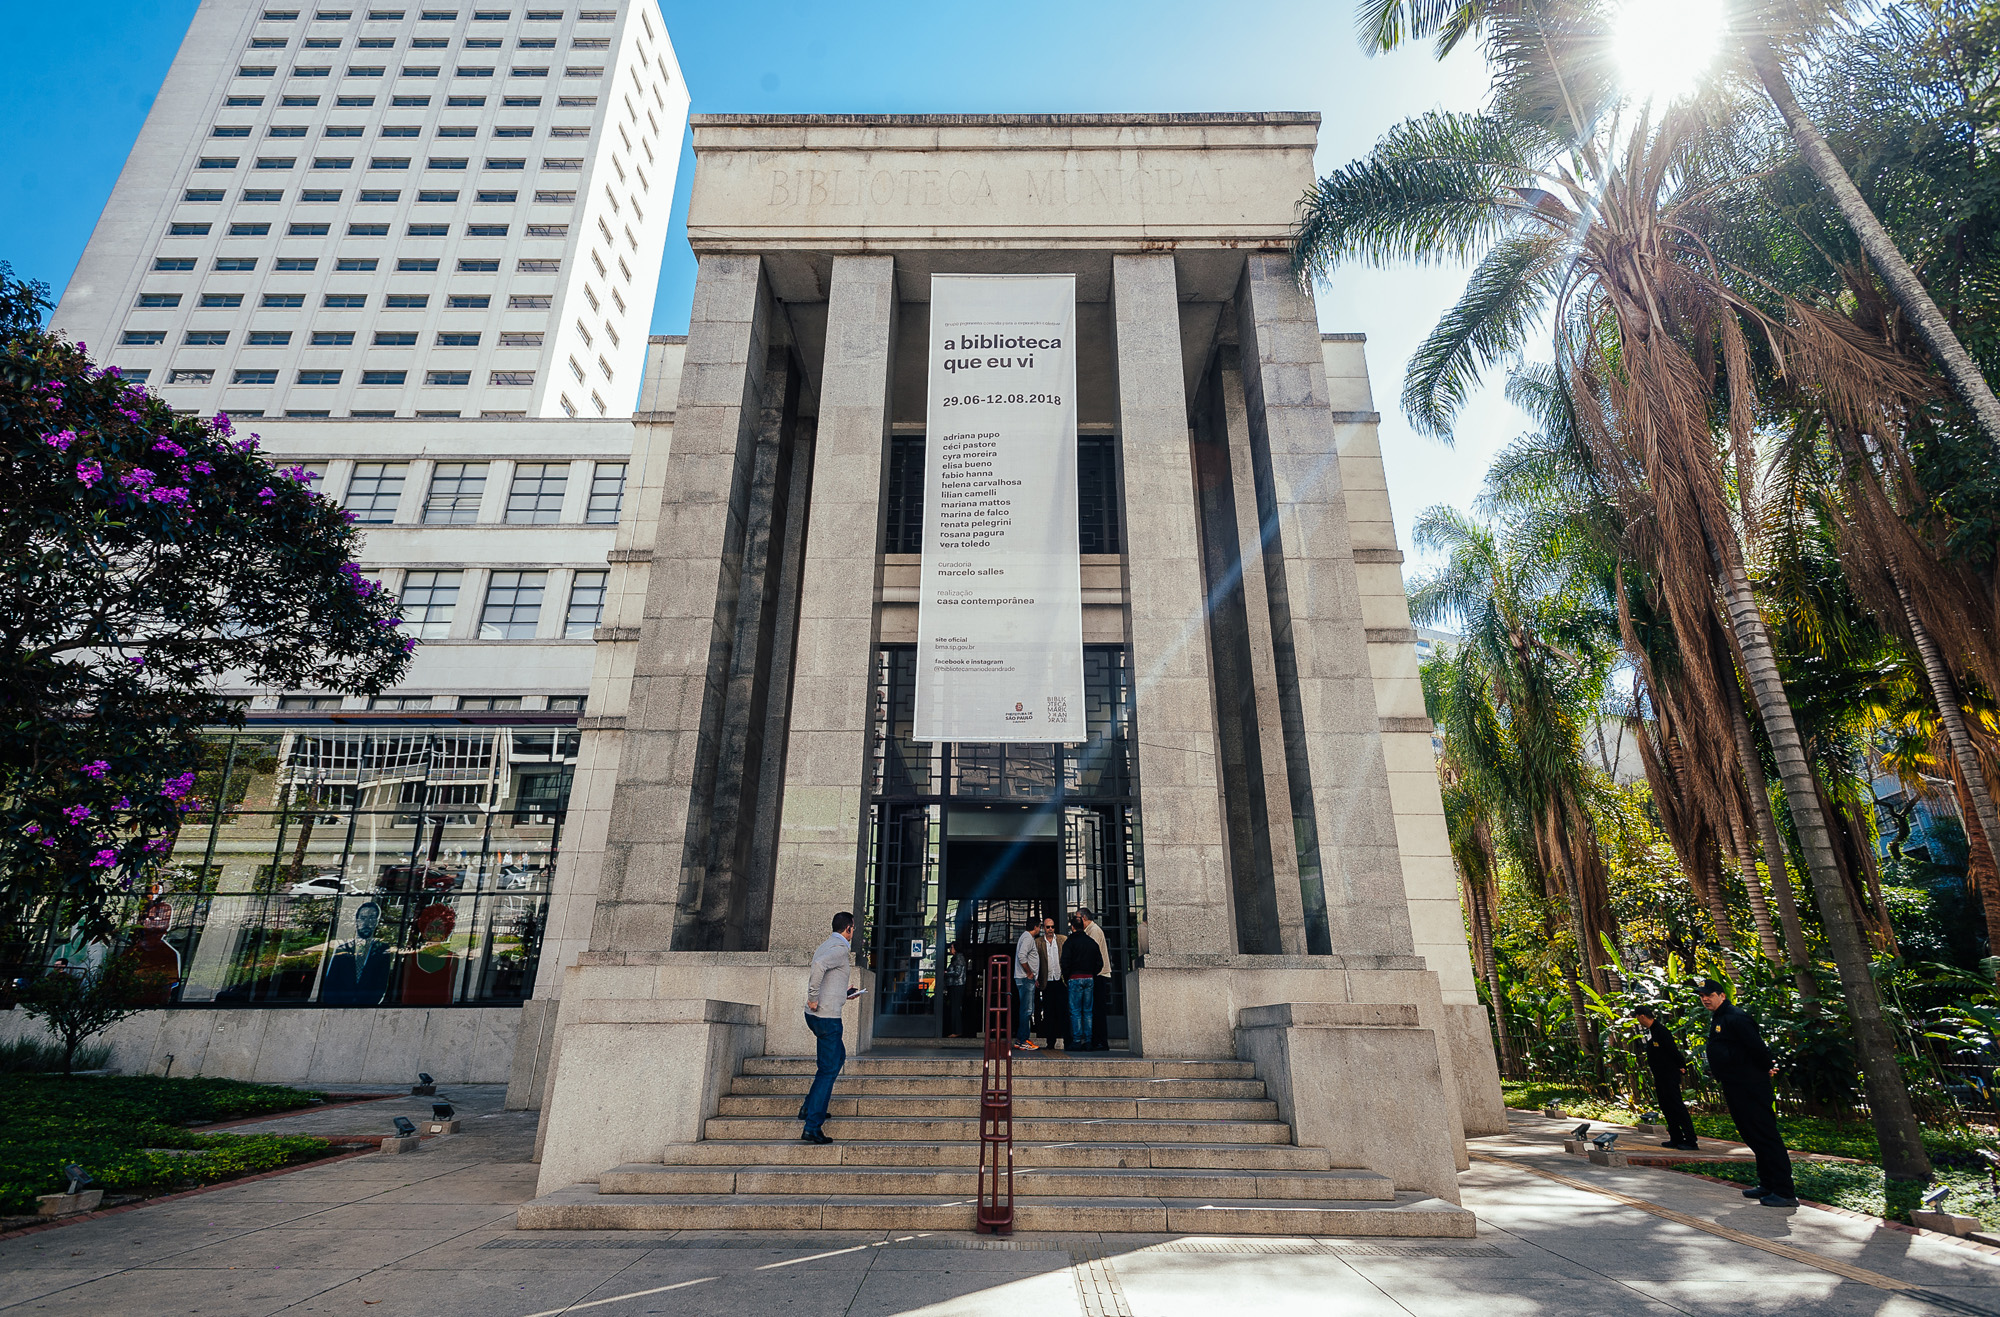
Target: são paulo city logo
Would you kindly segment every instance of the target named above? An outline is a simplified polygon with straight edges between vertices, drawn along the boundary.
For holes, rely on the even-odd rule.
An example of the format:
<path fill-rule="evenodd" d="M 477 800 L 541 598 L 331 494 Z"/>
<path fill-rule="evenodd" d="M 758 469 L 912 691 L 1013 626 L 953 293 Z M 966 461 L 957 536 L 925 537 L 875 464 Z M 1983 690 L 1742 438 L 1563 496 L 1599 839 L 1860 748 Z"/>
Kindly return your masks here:
<path fill-rule="evenodd" d="M 1024 723 L 1032 720 L 1033 716 L 1026 712 L 1024 703 L 1016 702 L 1011 712 L 1007 712 L 1003 716 L 1005 721 L 1017 723 Z"/>

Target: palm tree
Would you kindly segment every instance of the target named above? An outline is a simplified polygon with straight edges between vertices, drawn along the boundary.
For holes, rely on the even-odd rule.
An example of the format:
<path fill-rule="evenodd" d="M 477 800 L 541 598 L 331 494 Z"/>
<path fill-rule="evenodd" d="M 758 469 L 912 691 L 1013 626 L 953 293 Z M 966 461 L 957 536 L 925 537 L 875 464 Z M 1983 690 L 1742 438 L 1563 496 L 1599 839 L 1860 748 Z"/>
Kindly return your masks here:
<path fill-rule="evenodd" d="M 1739 0 L 1727 26 L 1747 67 L 1779 113 L 1804 160 L 1841 215 L 1990 446 L 2000 450 L 2000 401 L 1927 289 L 1860 192 L 1825 137 L 1793 92 L 1786 70 L 1838 16 L 1839 6 L 1786 0 Z M 1363 47 L 1374 53 L 1391 51 L 1407 41 L 1435 38 L 1438 58 L 1446 56 L 1467 36 L 1488 28 L 1559 26 L 1575 11 L 1569 4 L 1538 6 L 1525 0 L 1361 0 L 1359 26 Z M 1610 36 L 1600 25 L 1600 46 Z"/>
<path fill-rule="evenodd" d="M 1354 257 L 1375 262 L 1477 258 L 1467 290 L 1413 357 L 1402 400 L 1414 424 L 1441 436 L 1483 366 L 1519 350 L 1544 312 L 1556 323 L 1556 355 L 1598 472 L 1627 516 L 1656 526 L 1659 542 L 1652 566 L 1666 612 L 1678 635 L 1698 634 L 1719 593 L 1774 757 L 1850 1011 L 1866 1090 L 1889 1177 L 1925 1181 L 1931 1173 L 1814 777 L 1745 564 L 1737 514 L 1751 502 L 1751 433 L 1757 414 L 1751 339 L 1843 416 L 1868 417 L 1914 390 L 1907 367 L 1852 331 L 1851 323 L 1743 276 L 1703 241 L 1744 188 L 1726 141 L 1703 116 L 1684 106 L 1627 120 L 1604 57 L 1608 33 L 1599 7 L 1554 4 L 1484 17 L 1485 46 L 1496 82 L 1485 113 L 1425 115 L 1392 129 L 1368 157 L 1319 181 L 1303 202 L 1293 250 L 1302 277 Z M 1700 664 L 1689 666 L 1698 686 L 1713 684 Z M 1703 703 L 1720 704 L 1721 692 L 1702 690 Z"/>

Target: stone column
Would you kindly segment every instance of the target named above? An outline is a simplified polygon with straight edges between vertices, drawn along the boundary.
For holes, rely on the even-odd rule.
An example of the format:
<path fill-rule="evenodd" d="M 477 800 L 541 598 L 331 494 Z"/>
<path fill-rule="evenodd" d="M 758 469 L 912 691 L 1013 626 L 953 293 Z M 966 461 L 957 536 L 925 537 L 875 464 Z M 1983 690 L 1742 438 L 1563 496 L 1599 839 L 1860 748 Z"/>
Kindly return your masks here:
<path fill-rule="evenodd" d="M 770 301 L 757 256 L 703 256 L 700 262 L 683 375 L 650 569 L 590 943 L 592 952 L 658 952 L 671 945 L 692 801 L 703 796 L 701 780 L 712 771 L 728 656 L 729 613 L 733 613 L 743 534 L 741 492 L 755 442 L 770 329 Z"/>
<path fill-rule="evenodd" d="M 1311 298 L 1297 287 L 1284 255 L 1252 254 L 1237 296 L 1243 383 L 1264 549 L 1266 584 L 1281 699 L 1302 874 L 1319 869 L 1329 950 L 1335 955 L 1411 955 L 1412 935 L 1399 853 L 1316 313 Z M 1309 943 L 1316 940 L 1309 892 L 1306 914 Z"/>
<path fill-rule="evenodd" d="M 771 951 L 810 950 L 826 938 L 832 913 L 854 906 L 865 865 L 870 723 L 877 627 L 883 500 L 897 308 L 894 259 L 888 256 L 841 256 L 833 264 L 797 631 L 791 709 L 768 944 Z"/>
<path fill-rule="evenodd" d="M 1170 956 L 1234 953 L 1238 951 L 1221 800 L 1219 758 L 1209 661 L 1202 556 L 1197 523 L 1174 259 L 1166 254 L 1113 256 L 1112 296 L 1126 535 L 1126 582 L 1135 682 L 1138 785 L 1149 953 Z"/>
<path fill-rule="evenodd" d="M 1300 955 L 1308 950 L 1296 843 L 1293 829 L 1287 826 L 1290 804 L 1281 706 L 1273 660 L 1270 602 L 1261 547 L 1262 525 L 1258 510 L 1239 348 L 1232 345 L 1222 348 L 1216 374 L 1228 450 L 1229 486 L 1240 554 L 1242 598 L 1251 657 L 1251 678 L 1258 729 L 1259 764 L 1253 767 L 1262 773 L 1267 816 L 1271 820 L 1270 855 L 1281 946 L 1285 954 Z"/>

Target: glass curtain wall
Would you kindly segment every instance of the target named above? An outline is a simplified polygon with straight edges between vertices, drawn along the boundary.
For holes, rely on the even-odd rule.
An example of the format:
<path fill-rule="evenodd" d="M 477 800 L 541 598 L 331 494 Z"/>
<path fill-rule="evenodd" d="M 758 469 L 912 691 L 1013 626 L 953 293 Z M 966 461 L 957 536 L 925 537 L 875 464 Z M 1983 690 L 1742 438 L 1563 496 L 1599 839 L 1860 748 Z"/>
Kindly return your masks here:
<path fill-rule="evenodd" d="M 552 719 L 547 725 L 425 725 L 414 719 L 368 726 L 310 724 L 219 733 L 206 744 L 195 793 L 214 807 L 190 814 L 167 863 L 131 907 L 124 947 L 68 942 L 59 911 L 41 910 L 31 940 L 47 949 L 36 966 L 89 964 L 117 951 L 158 972 L 164 1005 L 446 1006 L 518 1004 L 531 992 L 579 743 L 573 723 Z"/>

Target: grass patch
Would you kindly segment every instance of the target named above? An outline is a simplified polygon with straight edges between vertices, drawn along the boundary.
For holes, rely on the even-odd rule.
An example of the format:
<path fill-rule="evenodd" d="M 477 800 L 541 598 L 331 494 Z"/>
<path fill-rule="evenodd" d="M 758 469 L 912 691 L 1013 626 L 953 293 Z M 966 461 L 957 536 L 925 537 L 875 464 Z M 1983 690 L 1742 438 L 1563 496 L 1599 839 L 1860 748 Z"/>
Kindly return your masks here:
<path fill-rule="evenodd" d="M 80 1164 L 108 1194 L 148 1194 L 219 1181 L 329 1155 L 332 1150 L 323 1138 L 295 1135 L 200 1133 L 187 1126 L 300 1109 L 325 1095 L 287 1087 L 202 1078 L 171 1079 L 149 1076 L 55 1076 L 35 1074 L 0 1074 L 0 1109 L 8 1114 L 0 1129 L 0 1215 L 33 1212 L 38 1194 L 61 1192 L 66 1186 L 65 1165 Z"/>
<path fill-rule="evenodd" d="M 1800 1198 L 1910 1224 L 1909 1212 L 1918 1206 L 1923 1187 L 1901 1182 L 1889 1186 L 1879 1166 L 1856 1163 L 1794 1163 L 1793 1175 Z M 1978 1217 L 1988 1229 L 2000 1229 L 2000 1199 L 1993 1196 L 1986 1175 L 1965 1168 L 1936 1167 L 1934 1183 L 1952 1188 L 1945 1210 Z M 1674 1169 L 1696 1172 L 1748 1186 L 1757 1183 L 1755 1166 L 1744 1163 L 1718 1162 L 1690 1162 L 1677 1165 Z"/>
<path fill-rule="evenodd" d="M 1872 1124 L 1864 1119 L 1840 1122 L 1814 1117 L 1781 1114 L 1778 1125 L 1789 1149 L 1879 1164 L 1879 1149 Z M 1575 1117 L 1620 1124 L 1636 1124 L 1642 1112 L 1617 1100 L 1594 1097 L 1580 1088 L 1556 1083 L 1503 1081 L 1502 1090 L 1507 1106 L 1539 1110 L 1552 1102 Z M 1922 1132 L 1923 1143 L 1940 1175 L 1947 1169 L 1984 1171 L 1974 1151 L 1981 1147 L 2000 1151 L 2000 1135 L 1993 1130 L 1969 1127 L 1926 1127 Z M 1735 1141 L 1741 1138 L 1732 1120 L 1723 1111 L 1695 1111 L 1692 1118 L 1698 1135 Z"/>
<path fill-rule="evenodd" d="M 62 1049 L 54 1044 L 33 1038 L 20 1038 L 0 1046 L 0 1074 L 61 1072 L 63 1059 Z M 74 1062 L 74 1068 L 81 1071 L 98 1069 L 108 1064 L 111 1052 L 109 1045 L 98 1044 L 79 1047 Z"/>

